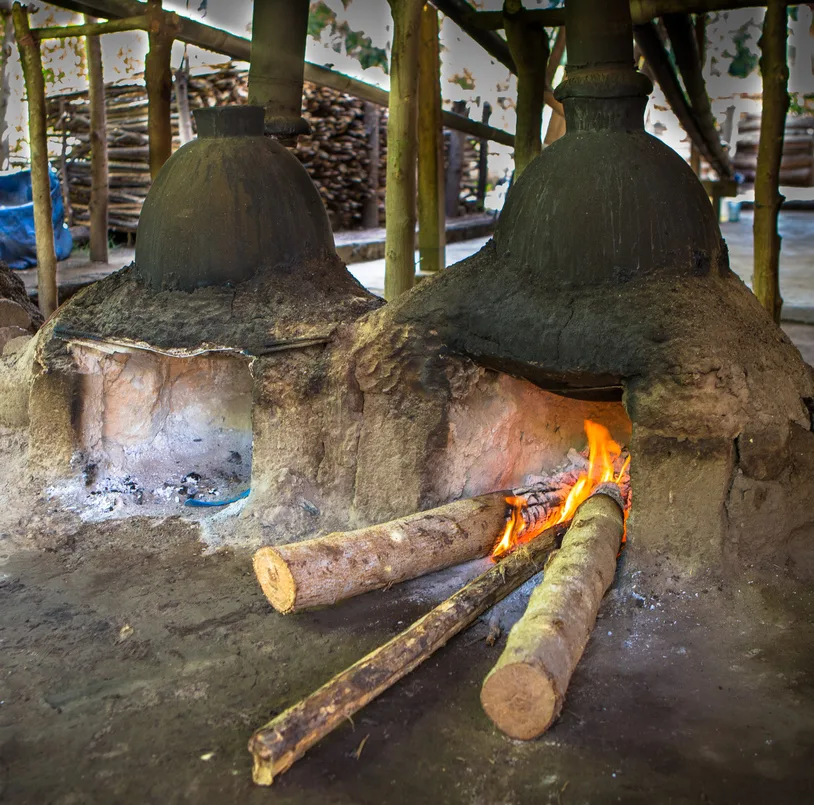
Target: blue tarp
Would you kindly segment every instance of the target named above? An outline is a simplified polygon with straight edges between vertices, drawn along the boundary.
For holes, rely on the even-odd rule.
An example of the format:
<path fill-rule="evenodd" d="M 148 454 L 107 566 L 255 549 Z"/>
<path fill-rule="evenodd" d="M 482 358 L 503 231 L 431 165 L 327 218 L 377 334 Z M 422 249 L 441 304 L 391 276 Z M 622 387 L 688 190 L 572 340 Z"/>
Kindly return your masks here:
<path fill-rule="evenodd" d="M 0 176 L 0 256 L 12 269 L 25 269 L 36 265 L 36 246 L 30 169 Z M 59 178 L 53 170 L 50 170 L 50 192 L 52 203 L 52 215 L 55 237 L 55 252 L 58 260 L 65 260 L 70 254 L 73 246 L 71 234 L 64 221 L 64 207 Z"/>

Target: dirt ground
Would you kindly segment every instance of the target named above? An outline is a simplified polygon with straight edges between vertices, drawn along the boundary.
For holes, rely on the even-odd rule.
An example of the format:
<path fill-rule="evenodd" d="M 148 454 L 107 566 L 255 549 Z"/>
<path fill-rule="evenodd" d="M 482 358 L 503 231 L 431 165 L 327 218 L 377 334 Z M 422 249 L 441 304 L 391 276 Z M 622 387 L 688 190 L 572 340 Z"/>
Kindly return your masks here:
<path fill-rule="evenodd" d="M 641 573 L 623 565 L 618 583 L 605 600 L 598 625 L 573 680 L 563 716 L 546 736 L 529 744 L 505 739 L 484 715 L 478 702 L 479 685 L 501 650 L 506 635 L 492 647 L 485 640 L 491 625 L 483 619 L 312 750 L 268 790 L 252 786 L 246 742 L 255 728 L 404 627 L 463 582 L 461 570 L 362 597 L 330 609 L 293 616 L 278 616 L 266 603 L 252 574 L 249 553 L 206 553 L 193 527 L 177 518 L 116 520 L 41 535 L 39 552 L 14 550 L 0 541 L 0 802 L 72 805 L 123 803 L 420 803 L 676 803 L 809 803 L 814 789 L 814 590 L 790 583 L 779 570 L 769 583 L 746 575 L 734 582 L 703 581 L 691 587 L 678 579 L 656 597 Z M 500 611 L 504 629 L 522 608 L 522 593 Z"/>

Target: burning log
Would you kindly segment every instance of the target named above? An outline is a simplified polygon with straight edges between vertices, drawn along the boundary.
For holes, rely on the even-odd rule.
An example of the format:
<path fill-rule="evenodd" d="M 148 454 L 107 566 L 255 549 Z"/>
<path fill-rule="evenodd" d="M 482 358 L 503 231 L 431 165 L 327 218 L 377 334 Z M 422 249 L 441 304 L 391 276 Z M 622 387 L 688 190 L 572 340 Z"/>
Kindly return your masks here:
<path fill-rule="evenodd" d="M 483 683 L 481 701 L 485 712 L 502 731 L 513 738 L 529 740 L 542 734 L 559 715 L 570 678 L 583 652 L 596 619 L 598 607 L 614 576 L 617 555 L 624 530 L 624 520 L 620 495 L 618 501 L 604 491 L 614 485 L 604 485 L 579 508 L 558 552 L 552 556 L 546 568 L 544 580 L 531 596 L 526 613 L 510 632 L 505 650 Z"/>
<path fill-rule="evenodd" d="M 537 573 L 569 524 L 565 523 L 548 529 L 485 572 L 391 640 L 336 676 L 312 694 L 279 715 L 255 733 L 249 741 L 249 750 L 254 758 L 253 781 L 261 785 L 270 785 L 275 777 L 284 772 L 312 746 L 381 693 L 418 666 L 451 638 L 467 627 L 481 614 Z"/>
<path fill-rule="evenodd" d="M 349 532 L 338 532 L 302 542 L 276 547 L 263 547 L 256 552 L 253 562 L 256 575 L 265 595 L 274 608 L 283 614 L 329 604 L 486 555 L 492 550 L 506 524 L 507 502 L 512 506 L 512 518 L 521 517 L 526 524 L 541 522 L 563 497 L 566 484 L 561 475 L 526 489 L 497 492 L 451 503 L 444 506 L 385 523 Z"/>

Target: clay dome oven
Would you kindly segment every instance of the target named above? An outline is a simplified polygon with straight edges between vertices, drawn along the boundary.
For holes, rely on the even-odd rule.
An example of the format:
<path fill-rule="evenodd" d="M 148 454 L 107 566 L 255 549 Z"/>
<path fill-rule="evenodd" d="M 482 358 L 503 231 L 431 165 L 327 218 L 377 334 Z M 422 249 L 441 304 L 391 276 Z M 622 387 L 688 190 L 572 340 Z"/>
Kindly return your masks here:
<path fill-rule="evenodd" d="M 161 169 L 144 203 L 137 232 L 135 268 L 138 280 L 153 290 L 192 291 L 203 286 L 240 284 L 261 271 L 279 271 L 304 261 L 335 253 L 329 221 L 318 192 L 301 164 L 284 146 L 264 136 L 264 109 L 258 106 L 234 106 L 194 110 L 199 138 L 181 147 Z"/>

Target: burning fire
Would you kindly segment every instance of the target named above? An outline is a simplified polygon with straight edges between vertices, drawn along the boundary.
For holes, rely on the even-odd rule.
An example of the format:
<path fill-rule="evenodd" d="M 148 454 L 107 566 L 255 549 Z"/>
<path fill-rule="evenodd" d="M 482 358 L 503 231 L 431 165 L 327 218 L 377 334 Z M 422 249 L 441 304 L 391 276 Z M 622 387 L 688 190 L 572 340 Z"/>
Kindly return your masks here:
<path fill-rule="evenodd" d="M 523 513 L 526 500 L 522 497 L 509 497 L 505 500 L 511 507 L 510 515 L 503 533 L 492 551 L 492 557 L 497 559 L 521 545 L 532 540 L 544 530 L 571 518 L 579 505 L 589 497 L 600 484 L 609 482 L 620 483 L 628 469 L 630 458 L 629 454 L 617 473 L 615 466 L 622 453 L 622 447 L 613 440 L 609 432 L 604 426 L 589 420 L 585 420 L 584 426 L 588 441 L 589 452 L 588 469 L 581 474 L 569 491 L 564 501 L 553 509 L 544 519 L 528 528 Z"/>

